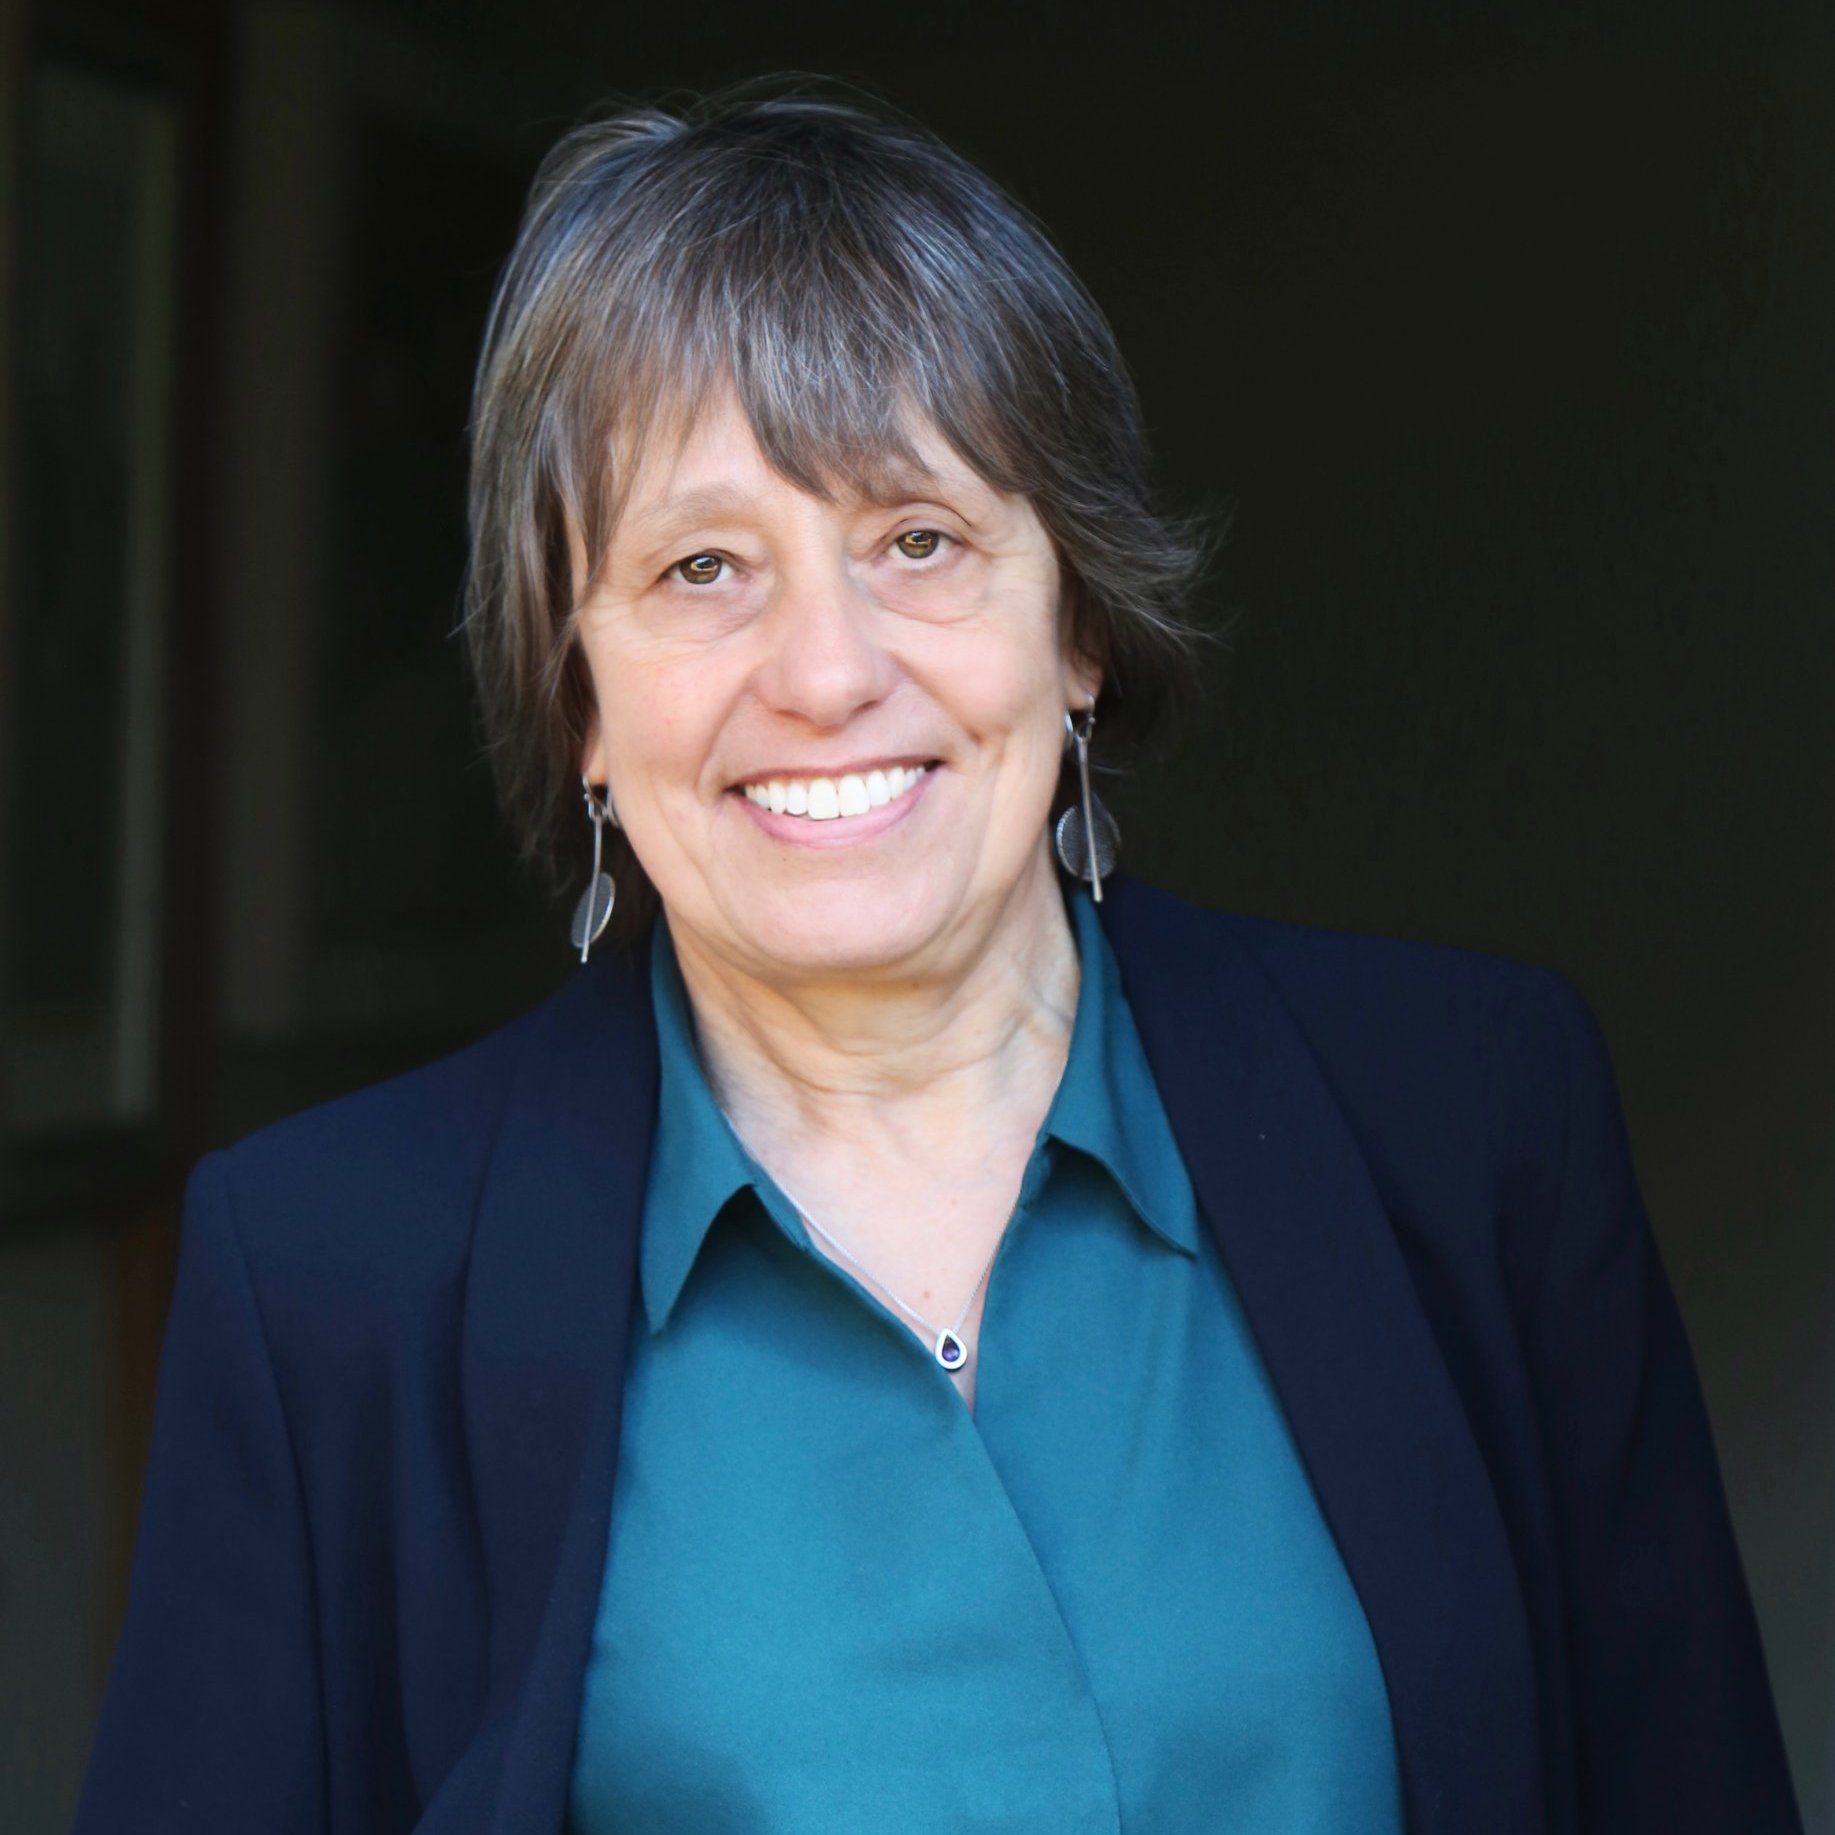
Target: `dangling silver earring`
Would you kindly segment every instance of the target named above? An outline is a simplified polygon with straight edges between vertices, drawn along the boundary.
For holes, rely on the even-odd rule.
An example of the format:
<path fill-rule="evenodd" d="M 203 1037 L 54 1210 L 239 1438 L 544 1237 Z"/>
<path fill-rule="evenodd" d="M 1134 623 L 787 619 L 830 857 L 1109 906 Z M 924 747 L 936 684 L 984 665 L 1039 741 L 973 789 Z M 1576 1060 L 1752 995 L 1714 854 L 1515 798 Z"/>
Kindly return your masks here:
<path fill-rule="evenodd" d="M 1094 699 L 1079 719 L 1066 710 L 1067 747 L 1076 746 L 1081 801 L 1068 806 L 1059 817 L 1053 837 L 1059 861 L 1066 872 L 1091 884 L 1094 901 L 1102 902 L 1102 877 L 1114 871 L 1120 840 L 1117 824 L 1091 788 L 1088 748 L 1095 721 Z"/>
<path fill-rule="evenodd" d="M 593 827 L 593 854 L 591 879 L 576 904 L 571 921 L 571 941 L 580 949 L 580 962 L 587 963 L 591 945 L 604 931 L 611 915 L 615 898 L 614 880 L 601 867 L 604 823 L 609 819 L 615 827 L 619 825 L 608 790 L 603 801 L 595 792 L 588 778 L 582 773 L 582 783 L 587 813 Z"/>

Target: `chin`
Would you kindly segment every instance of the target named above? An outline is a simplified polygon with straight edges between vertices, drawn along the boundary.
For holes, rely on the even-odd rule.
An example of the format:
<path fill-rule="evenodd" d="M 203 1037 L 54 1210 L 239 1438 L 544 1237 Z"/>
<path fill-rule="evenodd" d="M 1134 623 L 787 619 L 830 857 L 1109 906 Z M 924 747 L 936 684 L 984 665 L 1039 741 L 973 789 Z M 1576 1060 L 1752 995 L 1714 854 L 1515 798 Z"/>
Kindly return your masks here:
<path fill-rule="evenodd" d="M 932 877 L 924 885 L 806 886 L 754 893 L 731 910 L 741 948 L 765 965 L 792 974 L 871 973 L 895 968 L 923 956 L 947 932 L 949 912 L 957 907 Z"/>

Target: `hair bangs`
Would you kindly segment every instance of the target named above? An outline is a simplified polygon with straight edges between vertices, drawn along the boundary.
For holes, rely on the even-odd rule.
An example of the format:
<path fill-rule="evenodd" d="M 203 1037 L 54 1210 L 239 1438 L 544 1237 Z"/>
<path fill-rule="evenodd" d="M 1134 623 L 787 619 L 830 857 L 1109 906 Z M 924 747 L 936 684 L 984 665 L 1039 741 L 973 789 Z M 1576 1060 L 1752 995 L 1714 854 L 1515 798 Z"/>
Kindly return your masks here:
<path fill-rule="evenodd" d="M 894 501 L 929 472 L 913 432 L 927 422 L 979 476 L 996 489 L 1027 495 L 1039 481 L 1024 456 L 1048 441 L 1017 391 L 997 398 L 1003 377 L 993 303 L 958 285 L 890 238 L 880 247 L 840 234 L 812 246 L 809 230 L 774 213 L 741 215 L 736 222 L 699 223 L 685 250 L 671 249 L 648 273 L 619 275 L 616 293 L 630 308 L 604 327 L 593 366 L 597 380 L 574 411 L 566 494 L 589 553 L 602 564 L 641 461 L 680 455 L 710 404 L 731 391 L 771 469 L 823 500 Z M 597 488 L 581 497 L 570 484 L 597 471 Z"/>

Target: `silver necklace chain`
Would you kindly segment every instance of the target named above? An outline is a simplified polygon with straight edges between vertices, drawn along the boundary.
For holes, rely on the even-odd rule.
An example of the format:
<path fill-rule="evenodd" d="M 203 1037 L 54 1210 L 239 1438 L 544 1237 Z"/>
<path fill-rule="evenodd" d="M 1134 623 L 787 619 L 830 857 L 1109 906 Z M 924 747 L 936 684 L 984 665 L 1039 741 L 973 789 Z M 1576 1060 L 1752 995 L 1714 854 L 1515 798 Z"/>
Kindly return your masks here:
<path fill-rule="evenodd" d="M 796 1211 L 803 1224 L 823 1239 L 852 1269 L 884 1294 L 901 1311 L 932 1335 L 932 1353 L 940 1367 L 953 1374 L 965 1369 L 970 1359 L 966 1344 L 960 1335 L 961 1328 L 992 1268 L 1005 1234 L 1004 1230 L 954 1323 L 942 1328 L 904 1302 L 810 1214 L 780 1180 L 772 1176 L 778 1188 Z M 729 1132 L 744 1152 L 746 1145 L 723 1106 L 717 1105 Z"/>
<path fill-rule="evenodd" d="M 999 1240 L 954 1322 L 948 1326 L 939 1326 L 902 1300 L 880 1279 L 855 1258 L 841 1242 L 819 1223 L 778 1180 L 778 1184 L 804 1224 L 819 1236 L 851 1267 L 881 1291 L 897 1307 L 932 1336 L 932 1353 L 939 1365 L 951 1374 L 964 1369 L 969 1361 L 967 1346 L 960 1335 L 961 1327 L 988 1277 L 1000 1247 Z"/>

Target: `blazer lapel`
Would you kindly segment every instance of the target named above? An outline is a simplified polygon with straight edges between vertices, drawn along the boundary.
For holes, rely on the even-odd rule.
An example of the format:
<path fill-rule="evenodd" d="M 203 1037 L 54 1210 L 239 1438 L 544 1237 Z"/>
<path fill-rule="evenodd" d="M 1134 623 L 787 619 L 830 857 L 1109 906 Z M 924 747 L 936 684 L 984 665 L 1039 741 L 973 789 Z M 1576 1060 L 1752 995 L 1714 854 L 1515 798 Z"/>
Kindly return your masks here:
<path fill-rule="evenodd" d="M 1122 878 L 1105 886 L 1104 920 L 1156 1082 L 1200 1200 L 1365 1613 L 1384 1669 L 1413 1835 L 1531 1834 L 1544 1826 L 1532 1653 L 1506 1532 L 1483 1462 L 1362 1156 L 1295 1022 L 1227 916 L 1198 911 Z"/>
<path fill-rule="evenodd" d="M 640 1225 L 656 1105 L 657 1055 L 644 951 L 597 955 L 538 1014 L 506 1104 L 475 1228 L 465 1304 L 462 1407 L 489 1605 L 489 1667 L 485 1712 L 473 1740 L 422 1819 L 422 1832 L 489 1829 L 495 1835 L 553 1835 L 562 1825 L 583 1679 L 605 1553 Z"/>

